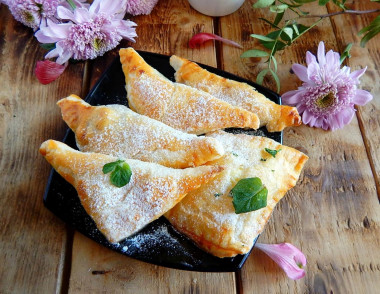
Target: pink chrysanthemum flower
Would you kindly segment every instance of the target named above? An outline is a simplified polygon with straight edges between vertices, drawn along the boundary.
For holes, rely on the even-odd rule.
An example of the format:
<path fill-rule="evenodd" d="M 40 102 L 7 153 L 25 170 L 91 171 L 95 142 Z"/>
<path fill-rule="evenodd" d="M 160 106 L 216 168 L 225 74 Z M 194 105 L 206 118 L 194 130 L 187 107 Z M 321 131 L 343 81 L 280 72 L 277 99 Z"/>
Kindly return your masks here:
<path fill-rule="evenodd" d="M 349 123 L 350 123 L 355 113 L 355 105 L 364 105 L 373 98 L 371 94 L 365 90 L 357 89 L 359 83 L 359 79 L 365 72 L 366 68 L 355 71 L 350 74 L 350 68 L 346 66 L 340 68 L 340 55 L 331 50 L 325 54 L 325 47 L 323 42 L 320 42 L 317 53 L 318 61 L 314 55 L 307 51 L 306 57 L 307 67 L 299 64 L 294 64 L 292 68 L 294 72 L 304 83 L 298 90 L 290 91 L 282 95 L 282 103 L 297 107 L 298 111 L 302 116 L 303 123 L 314 127 L 318 127 L 327 130 L 334 130 L 340 128 Z"/>
<path fill-rule="evenodd" d="M 133 41 L 136 36 L 135 23 L 127 20 L 122 20 L 125 14 L 126 0 L 117 1 L 113 0 L 95 0 L 88 9 L 84 8 L 77 8 L 73 12 L 65 7 L 59 6 L 57 10 L 58 17 L 63 20 L 69 20 L 69 22 L 57 24 L 50 21 L 47 22 L 47 26 L 41 26 L 40 30 L 34 34 L 40 43 L 56 43 L 56 48 L 48 53 L 44 58 L 53 58 L 58 57 L 56 63 L 63 64 L 71 58 L 79 60 L 93 59 L 116 47 L 123 38 Z"/>
<path fill-rule="evenodd" d="M 158 0 L 129 0 L 126 4 L 126 11 L 128 14 L 137 15 L 142 15 L 142 14 L 146 15 L 150 14 L 156 4 L 157 4 Z"/>
<path fill-rule="evenodd" d="M 66 0 L 7 0 L 3 2 L 8 5 L 11 12 L 15 19 L 23 24 L 36 30 L 39 28 L 40 24 L 48 19 L 55 22 L 59 22 L 56 16 L 57 7 L 61 5 L 65 7 L 69 7 L 70 6 Z M 83 7 L 86 5 L 82 3 L 86 0 L 71 0 L 78 7 Z"/>

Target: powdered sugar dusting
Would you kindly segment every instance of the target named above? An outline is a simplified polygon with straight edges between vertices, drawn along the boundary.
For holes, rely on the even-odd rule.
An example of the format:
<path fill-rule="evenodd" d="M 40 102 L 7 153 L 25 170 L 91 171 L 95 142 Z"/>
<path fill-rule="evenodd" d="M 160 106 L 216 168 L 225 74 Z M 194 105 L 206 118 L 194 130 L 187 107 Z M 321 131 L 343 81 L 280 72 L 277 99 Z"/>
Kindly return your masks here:
<path fill-rule="evenodd" d="M 122 158 L 132 158 L 161 164 L 165 166 L 181 168 L 200 165 L 206 162 L 214 159 L 220 156 L 224 153 L 223 148 L 218 141 L 209 138 L 199 137 L 176 130 L 160 122 L 145 116 L 136 113 L 122 105 L 110 105 L 104 106 L 93 107 L 93 113 L 88 121 L 83 121 L 76 131 L 77 144 L 80 150 L 87 152 L 94 152 L 107 154 Z M 81 118 L 78 112 L 79 120 Z"/>

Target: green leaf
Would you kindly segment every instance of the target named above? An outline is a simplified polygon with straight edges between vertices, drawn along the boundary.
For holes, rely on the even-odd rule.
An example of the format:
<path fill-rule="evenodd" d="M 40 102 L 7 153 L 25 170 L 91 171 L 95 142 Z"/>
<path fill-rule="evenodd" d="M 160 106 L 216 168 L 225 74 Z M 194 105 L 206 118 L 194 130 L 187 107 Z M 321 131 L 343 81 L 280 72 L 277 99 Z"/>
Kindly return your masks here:
<path fill-rule="evenodd" d="M 349 52 L 351 50 L 353 43 L 349 43 L 341 55 L 340 60 L 341 65 L 346 58 L 350 58 L 351 56 Z"/>
<path fill-rule="evenodd" d="M 274 25 L 276 25 L 276 26 L 280 23 L 283 18 L 284 14 L 284 12 L 279 13 L 277 14 L 275 19 L 274 21 Z"/>
<path fill-rule="evenodd" d="M 269 38 L 266 36 L 254 34 L 251 34 L 250 36 L 257 39 L 264 41 L 270 41 L 268 42 L 273 41 L 275 40 L 271 38 Z"/>
<path fill-rule="evenodd" d="M 276 157 L 277 153 L 281 151 L 281 149 L 276 150 L 274 149 L 265 148 L 264 150 L 268 153 L 274 158 Z"/>
<path fill-rule="evenodd" d="M 76 8 L 76 7 L 75 3 L 71 0 L 67 0 L 68 3 L 73 10 L 77 9 Z"/>
<path fill-rule="evenodd" d="M 278 76 L 277 73 L 270 69 L 269 71 L 273 77 L 276 83 L 277 87 L 277 92 L 280 92 L 280 81 Z"/>
<path fill-rule="evenodd" d="M 263 8 L 268 7 L 274 3 L 276 1 L 274 0 L 258 0 L 253 6 L 253 8 Z"/>
<path fill-rule="evenodd" d="M 267 196 L 268 192 L 267 188 L 263 185 L 261 180 L 257 177 L 253 178 L 241 179 L 230 192 L 233 197 L 233 205 L 235 209 L 235 213 L 238 214 L 257 210 L 267 206 Z"/>
<path fill-rule="evenodd" d="M 326 5 L 329 1 L 330 0 L 319 0 L 319 5 L 322 6 Z"/>
<path fill-rule="evenodd" d="M 261 71 L 260 71 L 258 75 L 257 74 L 257 78 L 256 80 L 257 84 L 261 85 L 263 84 L 263 80 L 267 73 L 268 73 L 269 69 L 265 69 Z"/>
<path fill-rule="evenodd" d="M 270 6 L 270 11 L 274 13 L 284 13 L 289 6 L 285 4 L 280 4 L 282 5 L 274 5 Z"/>
<path fill-rule="evenodd" d="M 283 50 L 286 46 L 287 45 L 283 42 L 281 41 L 274 42 L 276 41 L 260 41 L 261 44 L 265 47 L 271 50 L 272 50 L 275 45 L 276 49 L 275 47 L 274 51 L 275 52 L 279 50 Z M 281 31 L 279 30 L 275 30 L 277 31 L 270 32 L 270 33 L 265 36 L 274 40 L 277 39 L 277 38 Z"/>
<path fill-rule="evenodd" d="M 293 37 L 293 29 L 288 27 L 285 27 L 283 30 L 283 31 L 290 39 L 290 41 Z"/>
<path fill-rule="evenodd" d="M 104 174 L 106 174 L 113 171 L 117 165 L 118 165 L 124 161 L 120 160 L 116 160 L 118 161 L 108 163 L 104 165 L 102 170 Z"/>
<path fill-rule="evenodd" d="M 108 163 L 104 165 L 102 170 L 104 174 L 110 173 L 111 171 L 110 179 L 111 183 L 115 186 L 118 187 L 122 187 L 129 183 L 132 173 L 132 172 L 129 165 L 123 160 L 116 160 L 118 161 Z"/>
<path fill-rule="evenodd" d="M 278 66 L 277 65 L 277 61 L 273 55 L 270 57 L 272 62 L 273 62 L 274 67 L 274 71 L 277 72 Z"/>
<path fill-rule="evenodd" d="M 362 39 L 360 43 L 361 47 L 365 47 L 366 43 L 380 32 L 380 15 L 378 15 L 368 26 L 360 30 L 358 34 L 359 35 L 365 34 Z"/>
<path fill-rule="evenodd" d="M 256 49 L 250 49 L 252 50 L 245 51 L 241 56 L 241 58 L 256 57 L 264 57 L 269 56 L 269 53 L 265 51 Z"/>
<path fill-rule="evenodd" d="M 56 48 L 56 44 L 54 43 L 41 43 L 40 46 L 44 49 L 50 51 Z"/>

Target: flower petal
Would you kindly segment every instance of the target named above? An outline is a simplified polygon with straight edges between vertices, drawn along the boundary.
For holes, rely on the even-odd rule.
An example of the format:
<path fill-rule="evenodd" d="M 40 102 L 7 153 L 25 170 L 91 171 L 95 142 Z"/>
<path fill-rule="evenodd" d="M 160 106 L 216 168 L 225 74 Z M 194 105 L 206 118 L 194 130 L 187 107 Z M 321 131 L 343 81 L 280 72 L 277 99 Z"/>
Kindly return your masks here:
<path fill-rule="evenodd" d="M 323 41 L 322 40 L 319 44 L 317 54 L 318 61 L 320 65 L 321 66 L 322 66 L 326 63 L 325 52 L 325 46 Z"/>
<path fill-rule="evenodd" d="M 68 23 L 56 24 L 53 22 L 49 20 L 47 20 L 47 26 L 44 26 L 40 28 L 40 30 L 35 33 L 35 36 L 39 42 L 44 43 L 54 43 L 58 41 L 66 39 L 68 36 L 72 23 Z"/>
<path fill-rule="evenodd" d="M 255 247 L 261 250 L 265 253 L 271 258 L 284 270 L 288 277 L 294 280 L 299 279 L 305 276 L 305 270 L 302 268 L 305 267 L 307 262 L 306 258 L 302 252 L 297 248 L 291 244 L 287 243 L 277 244 L 264 244 L 256 243 Z"/>
<path fill-rule="evenodd" d="M 293 106 L 297 104 L 300 100 L 301 99 L 303 94 L 304 94 L 304 91 L 300 90 L 292 90 L 294 91 L 290 91 L 283 94 L 281 98 L 282 98 L 282 101 L 284 104 Z"/>
<path fill-rule="evenodd" d="M 306 54 L 306 59 L 307 65 L 308 65 L 313 62 L 316 62 L 317 61 L 316 58 L 311 52 L 307 51 Z"/>
<path fill-rule="evenodd" d="M 57 63 L 47 60 L 43 61 L 37 61 L 36 67 L 35 70 L 35 74 L 40 83 L 45 85 L 50 83 L 58 78 L 64 71 L 67 65 L 61 65 Z"/>
<path fill-rule="evenodd" d="M 359 89 L 357 89 L 355 94 L 352 100 L 352 103 L 362 106 L 364 105 L 373 99 L 373 96 L 367 91 Z"/>
<path fill-rule="evenodd" d="M 206 33 L 197 33 L 199 34 L 195 34 L 190 40 L 189 43 L 189 47 L 193 49 L 200 45 L 209 40 L 217 40 L 236 47 L 241 48 L 243 47 L 239 44 L 233 41 L 226 39 L 214 34 Z"/>
<path fill-rule="evenodd" d="M 366 66 L 365 68 L 361 69 L 355 71 L 350 74 L 350 78 L 352 78 L 354 80 L 358 80 L 365 72 L 367 68 Z"/>
<path fill-rule="evenodd" d="M 309 80 L 307 70 L 308 69 L 304 66 L 296 63 L 292 65 L 292 69 L 299 79 L 305 82 L 308 82 Z"/>
<path fill-rule="evenodd" d="M 63 20 L 74 20 L 74 13 L 70 10 L 67 8 L 62 6 L 58 6 L 57 9 L 57 16 Z"/>

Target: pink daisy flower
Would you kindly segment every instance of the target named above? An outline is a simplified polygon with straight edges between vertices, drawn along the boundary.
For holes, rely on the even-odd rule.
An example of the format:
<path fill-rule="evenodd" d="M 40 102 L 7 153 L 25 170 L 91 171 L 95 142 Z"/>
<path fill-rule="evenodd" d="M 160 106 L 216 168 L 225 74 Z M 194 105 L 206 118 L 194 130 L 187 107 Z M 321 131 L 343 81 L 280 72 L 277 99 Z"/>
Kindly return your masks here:
<path fill-rule="evenodd" d="M 45 58 L 57 58 L 56 63 L 63 64 L 71 58 L 79 60 L 93 59 L 116 47 L 123 38 L 133 41 L 137 35 L 135 29 L 136 24 L 128 20 L 123 20 L 126 10 L 126 0 L 114 1 L 116 0 L 95 0 L 88 9 L 81 7 L 77 8 L 73 11 L 60 5 L 57 9 L 57 14 L 60 19 L 69 21 L 65 23 L 55 23 L 49 20 L 47 21 L 47 25 L 41 25 L 40 30 L 34 34 L 40 43 L 55 43 L 56 47 L 45 56 Z"/>
<path fill-rule="evenodd" d="M 364 105 L 370 101 L 373 97 L 369 92 L 356 88 L 359 83 L 359 79 L 365 72 L 366 68 L 355 71 L 351 73 L 349 67 L 345 66 L 341 68 L 340 58 L 339 54 L 331 50 L 325 54 L 325 47 L 323 42 L 320 42 L 318 47 L 317 58 L 309 52 L 306 53 L 306 57 L 307 67 L 299 64 L 295 64 L 291 67 L 294 72 L 303 83 L 297 90 L 287 92 L 282 95 L 282 103 L 297 107 L 298 111 L 302 116 L 303 123 L 313 127 L 323 128 L 325 130 L 334 130 L 340 128 L 349 123 L 350 123 L 355 113 L 354 105 Z"/>

